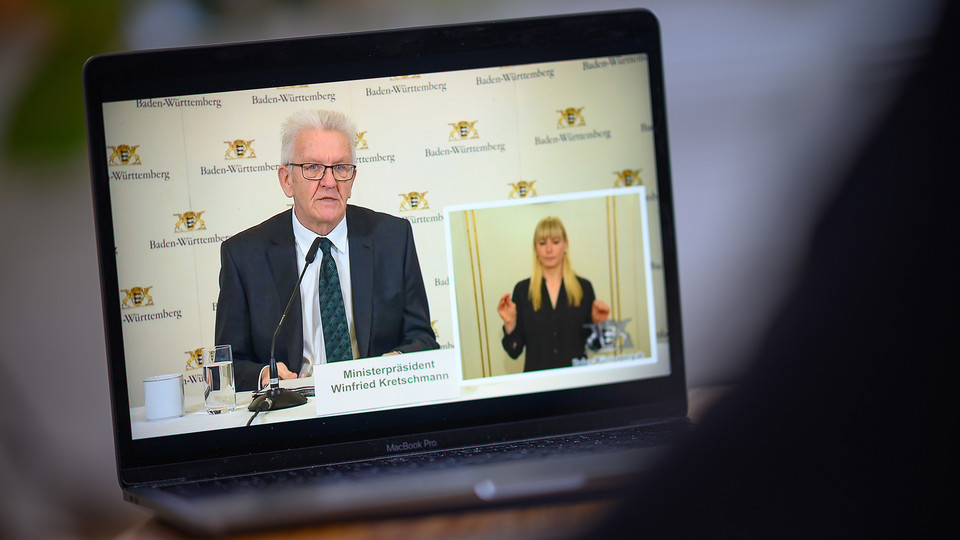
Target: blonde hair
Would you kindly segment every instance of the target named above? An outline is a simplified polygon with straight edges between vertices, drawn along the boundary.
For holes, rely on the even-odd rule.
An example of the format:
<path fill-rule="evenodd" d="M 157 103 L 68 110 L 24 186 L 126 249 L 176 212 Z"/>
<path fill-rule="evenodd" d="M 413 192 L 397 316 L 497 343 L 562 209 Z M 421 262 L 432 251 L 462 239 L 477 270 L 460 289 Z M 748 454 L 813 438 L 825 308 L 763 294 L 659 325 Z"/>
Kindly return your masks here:
<path fill-rule="evenodd" d="M 562 238 L 567 245 L 562 262 L 562 270 L 563 282 L 568 302 L 572 306 L 579 306 L 584 293 L 572 268 L 567 234 L 562 222 L 557 216 L 548 216 L 539 221 L 534 232 L 533 245 L 533 268 L 528 293 L 528 297 L 533 307 L 534 311 L 538 311 L 542 305 L 542 293 L 543 273 L 536 249 L 538 242 L 545 239 L 554 238 Z"/>
<path fill-rule="evenodd" d="M 350 118 L 341 112 L 329 110 L 304 110 L 293 114 L 287 118 L 281 127 L 281 163 L 285 165 L 292 161 L 297 137 L 301 132 L 309 130 L 331 131 L 343 133 L 347 138 L 351 153 L 351 162 L 356 163 L 356 150 L 354 142 L 357 132 L 357 128 Z"/>

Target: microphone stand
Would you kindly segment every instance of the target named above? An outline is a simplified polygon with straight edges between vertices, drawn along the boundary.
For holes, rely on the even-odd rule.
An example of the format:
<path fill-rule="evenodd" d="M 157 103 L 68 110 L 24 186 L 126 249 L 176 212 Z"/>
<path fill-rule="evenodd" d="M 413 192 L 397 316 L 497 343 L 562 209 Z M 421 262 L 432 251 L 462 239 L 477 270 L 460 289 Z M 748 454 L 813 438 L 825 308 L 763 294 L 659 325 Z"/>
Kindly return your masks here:
<path fill-rule="evenodd" d="M 316 257 L 320 242 L 319 236 L 313 242 L 305 258 L 305 265 L 299 277 L 296 285 L 289 299 L 272 338 L 269 368 L 270 376 L 270 388 L 254 399 L 248 407 L 248 410 L 259 412 L 289 408 L 302 405 L 307 403 L 307 398 L 298 392 L 292 390 L 280 388 L 277 364 L 275 358 L 276 341 L 280 330 L 294 299 L 299 292 L 299 287 L 307 269 Z"/>

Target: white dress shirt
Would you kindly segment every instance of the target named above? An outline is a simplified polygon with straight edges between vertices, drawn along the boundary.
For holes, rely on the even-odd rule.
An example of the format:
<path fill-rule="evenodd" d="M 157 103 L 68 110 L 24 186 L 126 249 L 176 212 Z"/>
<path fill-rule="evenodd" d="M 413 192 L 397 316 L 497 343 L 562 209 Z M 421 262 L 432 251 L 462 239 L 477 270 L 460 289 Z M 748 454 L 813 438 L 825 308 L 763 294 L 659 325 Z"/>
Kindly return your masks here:
<path fill-rule="evenodd" d="M 302 323 L 303 327 L 303 354 L 300 376 L 310 376 L 314 365 L 326 363 L 326 357 L 319 301 L 319 278 L 323 253 L 318 250 L 317 256 L 313 263 L 308 267 L 300 286 Z M 347 223 L 345 218 L 326 236 L 332 244 L 331 254 L 336 262 L 349 332 L 353 359 L 358 357 L 358 348 L 352 311 L 352 293 L 350 273 L 350 264 Z M 306 253 L 318 235 L 301 224 L 294 209 L 292 220 L 296 246 L 298 275 L 303 271 Z"/>

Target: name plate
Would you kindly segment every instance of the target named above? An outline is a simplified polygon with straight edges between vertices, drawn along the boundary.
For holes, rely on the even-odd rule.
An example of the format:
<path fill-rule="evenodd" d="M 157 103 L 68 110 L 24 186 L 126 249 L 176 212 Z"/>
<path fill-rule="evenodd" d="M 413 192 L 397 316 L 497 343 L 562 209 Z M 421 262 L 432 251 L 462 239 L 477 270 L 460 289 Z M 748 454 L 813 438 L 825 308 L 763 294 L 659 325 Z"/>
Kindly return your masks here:
<path fill-rule="evenodd" d="M 315 398 L 317 414 L 323 416 L 456 398 L 460 396 L 461 366 L 452 349 L 436 350 L 368 358 L 314 366 Z"/>

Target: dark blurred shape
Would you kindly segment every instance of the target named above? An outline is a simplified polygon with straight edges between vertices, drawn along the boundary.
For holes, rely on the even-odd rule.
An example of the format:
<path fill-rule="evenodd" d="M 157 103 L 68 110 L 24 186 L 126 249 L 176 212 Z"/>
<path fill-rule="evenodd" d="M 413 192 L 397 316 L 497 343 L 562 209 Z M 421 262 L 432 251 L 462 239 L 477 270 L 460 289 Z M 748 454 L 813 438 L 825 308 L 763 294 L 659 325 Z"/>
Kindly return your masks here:
<path fill-rule="evenodd" d="M 696 433 L 626 500 L 621 510 L 602 528 L 591 532 L 589 538 L 779 538 L 868 537 L 923 538 L 939 536 L 948 519 L 946 413 L 955 408 L 946 367 L 956 360 L 954 337 L 958 327 L 957 200 L 955 133 L 958 119 L 958 4 L 947 5 L 931 50 L 855 164 L 834 202 L 827 208 L 812 239 L 806 266 L 798 285 L 770 329 L 742 383 L 706 415 Z"/>

